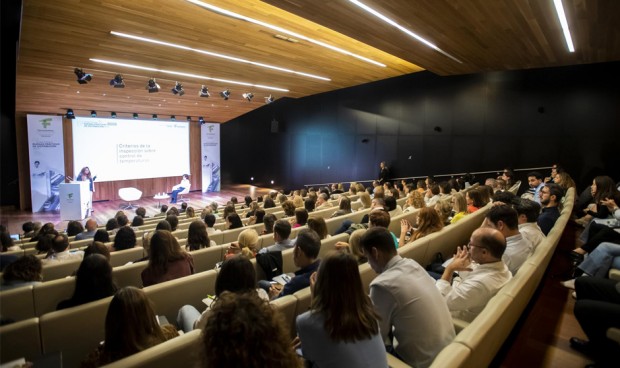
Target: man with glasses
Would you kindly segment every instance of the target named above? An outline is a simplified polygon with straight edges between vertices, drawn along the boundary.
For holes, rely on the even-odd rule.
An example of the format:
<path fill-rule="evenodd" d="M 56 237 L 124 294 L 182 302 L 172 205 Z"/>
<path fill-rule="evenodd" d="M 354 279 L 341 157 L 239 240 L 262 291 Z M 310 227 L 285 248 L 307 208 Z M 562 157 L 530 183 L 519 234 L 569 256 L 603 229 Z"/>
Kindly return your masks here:
<path fill-rule="evenodd" d="M 537 220 L 538 224 L 545 236 L 550 232 L 556 221 L 560 216 L 558 205 L 563 195 L 563 190 L 558 184 L 549 184 L 541 189 L 539 198 L 542 206 L 543 206 L 542 211 Z"/>
<path fill-rule="evenodd" d="M 512 274 L 501 259 L 506 247 L 505 237 L 497 230 L 490 228 L 478 228 L 471 234 L 469 245 L 458 248 L 452 262 L 447 265 L 441 279 L 436 281 L 436 286 L 444 297 L 453 317 L 469 322 L 473 321 L 478 314 L 483 310 L 489 300 L 512 278 Z M 455 272 L 460 272 L 460 276 L 454 277 Z"/>

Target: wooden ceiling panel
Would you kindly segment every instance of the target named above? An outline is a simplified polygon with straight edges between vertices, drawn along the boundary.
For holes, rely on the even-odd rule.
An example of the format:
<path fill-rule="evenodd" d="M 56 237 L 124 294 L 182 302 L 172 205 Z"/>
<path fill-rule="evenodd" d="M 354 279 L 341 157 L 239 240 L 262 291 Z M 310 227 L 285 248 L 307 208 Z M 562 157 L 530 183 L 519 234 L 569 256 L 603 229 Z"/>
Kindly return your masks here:
<path fill-rule="evenodd" d="M 297 98 L 419 71 L 424 68 L 441 75 L 448 75 L 620 60 L 620 31 L 614 16 L 620 13 L 620 1 L 564 0 L 577 52 L 568 54 L 551 1 L 515 0 L 496 1 L 478 0 L 363 0 L 369 5 L 430 40 L 462 62 L 457 62 L 425 46 L 364 12 L 346 0 L 242 0 L 204 0 L 210 4 L 287 29 L 385 64 L 380 67 L 322 47 L 301 39 L 291 43 L 274 37 L 278 32 L 265 27 L 208 10 L 184 0 L 53 0 L 24 0 L 17 75 L 16 112 L 21 113 L 42 113 L 61 114 L 72 107 L 78 115 L 87 115 L 91 109 L 105 115 L 112 111 L 129 116 L 133 113 L 202 117 L 210 121 L 224 122 L 263 106 L 265 96 Z M 214 52 L 330 78 L 325 81 L 217 58 L 190 51 L 114 36 L 111 30 Z M 283 88 L 290 92 L 275 92 L 260 88 L 99 63 L 90 59 L 104 59 L 147 67 Z M 90 84 L 77 84 L 73 70 L 77 66 L 94 75 Z M 163 89 L 158 93 L 150 94 L 144 88 L 149 77 L 155 77 Z M 123 89 L 113 88 L 108 84 L 117 72 L 122 74 L 127 86 Z M 180 97 L 169 92 L 176 80 L 182 83 L 186 93 Z M 202 84 L 208 85 L 211 98 L 200 98 L 197 93 Z M 224 101 L 217 94 L 226 87 L 232 91 L 231 99 Z M 252 92 L 255 96 L 251 103 L 241 97 L 243 92 Z"/>

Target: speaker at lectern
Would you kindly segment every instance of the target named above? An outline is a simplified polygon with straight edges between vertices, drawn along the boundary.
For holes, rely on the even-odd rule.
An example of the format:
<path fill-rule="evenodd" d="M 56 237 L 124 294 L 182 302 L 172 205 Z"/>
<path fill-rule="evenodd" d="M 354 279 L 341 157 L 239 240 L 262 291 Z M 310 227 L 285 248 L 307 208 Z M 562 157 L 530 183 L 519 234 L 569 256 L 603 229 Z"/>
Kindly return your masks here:
<path fill-rule="evenodd" d="M 90 183 L 87 181 L 75 181 L 68 183 L 63 183 L 59 184 L 60 207 L 61 221 L 74 220 L 82 220 L 88 215 L 88 211 L 90 207 Z"/>

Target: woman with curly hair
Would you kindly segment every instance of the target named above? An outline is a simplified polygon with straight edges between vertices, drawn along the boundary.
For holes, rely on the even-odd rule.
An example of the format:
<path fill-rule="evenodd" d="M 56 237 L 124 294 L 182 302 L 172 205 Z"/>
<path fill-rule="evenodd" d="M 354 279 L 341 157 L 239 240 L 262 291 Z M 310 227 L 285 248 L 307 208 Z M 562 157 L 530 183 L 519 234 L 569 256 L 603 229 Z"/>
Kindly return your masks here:
<path fill-rule="evenodd" d="M 295 211 L 296 207 L 292 200 L 285 200 L 281 205 L 282 208 L 286 217 L 291 217 L 295 215 Z"/>
<path fill-rule="evenodd" d="M 322 367 L 387 367 L 386 351 L 379 331 L 378 316 L 368 295 L 364 292 L 357 261 L 352 255 L 341 252 L 332 252 L 324 259 L 319 268 L 310 278 L 310 285 L 312 298 L 310 310 L 298 316 L 296 323 L 303 356 L 311 366 Z"/>
<path fill-rule="evenodd" d="M 291 347 L 288 333 L 280 313 L 272 308 L 268 303 L 262 300 L 253 292 L 238 294 L 224 291 L 213 305 L 211 318 L 209 318 L 203 332 L 203 366 L 207 367 L 282 368 L 302 368 L 302 363 Z"/>
<path fill-rule="evenodd" d="M 117 291 L 110 303 L 105 321 L 105 342 L 96 349 L 81 363 L 81 367 L 99 367 L 124 358 L 159 344 L 179 335 L 174 326 L 168 324 L 160 326 L 158 322 L 150 301 L 142 290 L 134 287 L 126 287 Z"/>
<path fill-rule="evenodd" d="M 42 279 L 42 261 L 34 255 L 24 255 L 5 267 L 2 276 L 2 284 L 0 284 L 0 290 L 7 290 L 22 286 L 32 285 L 41 283 Z"/>
<path fill-rule="evenodd" d="M 427 206 L 424 200 L 424 194 L 416 190 L 412 190 L 409 194 L 407 199 L 405 203 L 405 207 L 403 211 L 404 212 L 411 212 L 417 209 L 423 208 Z"/>

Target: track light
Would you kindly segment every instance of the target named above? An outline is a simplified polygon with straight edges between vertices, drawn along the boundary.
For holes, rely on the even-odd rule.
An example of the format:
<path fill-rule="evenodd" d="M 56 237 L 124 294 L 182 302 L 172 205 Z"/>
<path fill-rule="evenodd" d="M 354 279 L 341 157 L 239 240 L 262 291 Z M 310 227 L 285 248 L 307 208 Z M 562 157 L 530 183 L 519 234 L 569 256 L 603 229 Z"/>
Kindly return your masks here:
<path fill-rule="evenodd" d="M 116 112 L 111 112 L 111 118 L 116 118 L 117 116 Z"/>
<path fill-rule="evenodd" d="M 152 117 L 153 120 L 158 120 L 158 118 L 157 114 L 153 114 Z"/>
<path fill-rule="evenodd" d="M 176 82 L 175 87 L 174 87 L 171 89 L 172 93 L 176 95 L 177 94 L 180 96 L 184 95 L 185 92 L 184 92 L 182 84 L 178 82 Z"/>
<path fill-rule="evenodd" d="M 160 88 L 160 85 L 155 82 L 157 81 L 153 78 L 150 78 L 147 85 L 145 88 L 148 90 L 149 93 L 154 93 L 159 92 Z"/>
<path fill-rule="evenodd" d="M 246 100 L 251 101 L 254 96 L 253 93 L 249 92 L 248 93 L 244 93 L 242 94 L 243 98 L 248 99 Z"/>
<path fill-rule="evenodd" d="M 220 96 L 224 98 L 224 100 L 228 100 L 230 96 L 230 91 L 231 90 L 227 89 L 225 90 L 221 92 L 220 91 Z"/>
<path fill-rule="evenodd" d="M 199 96 L 202 97 L 210 97 L 210 94 L 207 87 L 204 85 L 203 84 L 199 92 Z"/>
<path fill-rule="evenodd" d="M 171 115 L 170 120 L 175 121 L 176 121 L 176 116 L 175 115 Z"/>
<path fill-rule="evenodd" d="M 201 115 L 198 119 L 199 123 L 202 125 L 206 123 L 203 117 Z"/>
<path fill-rule="evenodd" d="M 65 116 L 68 119 L 75 119 L 75 117 L 74 113 L 72 109 L 67 109 L 67 112 Z"/>
<path fill-rule="evenodd" d="M 138 119 L 138 114 L 137 113 L 133 113 L 133 119 Z"/>
<path fill-rule="evenodd" d="M 80 84 L 86 84 L 90 81 L 92 80 L 92 76 L 94 75 L 90 74 L 84 73 L 83 69 L 79 68 L 75 68 L 74 71 L 77 77 L 77 82 Z"/>
<path fill-rule="evenodd" d="M 187 122 L 191 122 L 191 116 L 187 116 L 186 118 Z"/>
<path fill-rule="evenodd" d="M 265 97 L 265 102 L 266 104 L 270 104 L 270 103 L 274 102 L 275 98 L 271 95 L 267 96 L 269 97 Z"/>
<path fill-rule="evenodd" d="M 116 74 L 114 78 L 115 79 L 110 80 L 109 84 L 115 88 L 124 88 L 125 86 L 125 84 L 123 78 L 121 74 Z"/>
<path fill-rule="evenodd" d="M 92 110 L 90 114 L 92 118 L 93 117 L 97 117 L 97 114 L 95 110 Z"/>

